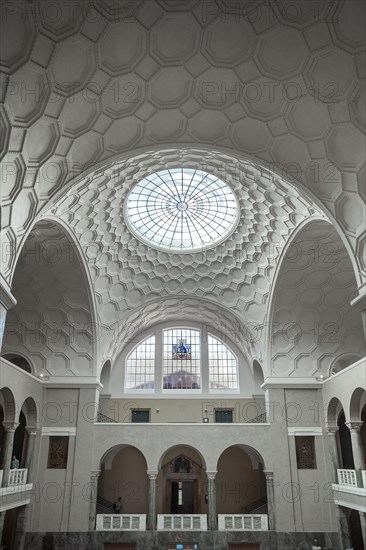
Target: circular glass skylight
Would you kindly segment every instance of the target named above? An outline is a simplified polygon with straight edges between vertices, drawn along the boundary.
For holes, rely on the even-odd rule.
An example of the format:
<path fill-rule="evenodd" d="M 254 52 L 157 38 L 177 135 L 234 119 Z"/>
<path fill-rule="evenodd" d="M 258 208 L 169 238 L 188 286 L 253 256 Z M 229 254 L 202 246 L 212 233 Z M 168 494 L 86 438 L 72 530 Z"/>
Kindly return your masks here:
<path fill-rule="evenodd" d="M 232 191 L 224 182 L 215 176 L 199 170 L 184 168 L 176 168 L 157 172 L 143 179 L 131 190 L 127 198 L 126 209 L 128 224 L 133 233 L 140 239 L 152 246 L 166 250 L 182 252 L 196 250 L 215 245 L 222 241 L 234 230 L 238 217 L 238 204 Z"/>

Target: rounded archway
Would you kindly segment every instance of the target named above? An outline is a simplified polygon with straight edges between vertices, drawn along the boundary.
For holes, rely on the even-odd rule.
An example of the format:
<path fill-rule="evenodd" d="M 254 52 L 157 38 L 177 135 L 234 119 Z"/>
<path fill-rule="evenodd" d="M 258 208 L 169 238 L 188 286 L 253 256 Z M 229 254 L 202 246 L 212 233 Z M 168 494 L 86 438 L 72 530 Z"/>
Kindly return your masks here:
<path fill-rule="evenodd" d="M 3 413 L 3 421 L 11 423 L 15 422 L 16 412 L 16 405 L 14 396 L 11 390 L 7 387 L 0 388 L 0 405 L 2 409 Z"/>
<path fill-rule="evenodd" d="M 357 282 L 351 258 L 339 234 L 329 221 L 317 219 L 305 223 L 294 232 L 283 251 L 277 268 L 270 301 L 268 359 L 272 367 L 272 376 L 283 377 L 306 377 L 313 378 L 320 375 L 328 376 L 334 357 L 349 355 L 359 357 L 363 355 L 365 343 L 361 315 L 350 303 L 357 295 Z"/>
<path fill-rule="evenodd" d="M 93 295 L 90 290 L 88 275 L 81 247 L 76 246 L 74 237 L 62 223 L 43 219 L 35 224 L 23 245 L 18 257 L 12 284 L 12 292 L 17 301 L 16 305 L 7 312 L 4 334 L 2 353 L 10 360 L 25 370 L 29 370 L 20 357 L 26 358 L 33 368 L 31 370 L 34 375 L 61 376 L 90 376 L 95 374 L 96 366 L 95 362 L 97 339 L 95 335 L 96 326 L 94 320 Z"/>
<path fill-rule="evenodd" d="M 203 514 L 207 513 L 207 478 L 205 470 L 205 462 L 201 454 L 195 448 L 185 445 L 178 445 L 167 450 L 161 458 L 159 462 L 159 470 L 157 480 L 157 485 L 160 489 L 157 494 L 157 513 L 166 514 Z"/>
<path fill-rule="evenodd" d="M 147 470 L 146 460 L 142 452 L 134 446 L 121 444 L 107 451 L 101 460 L 100 468 L 101 472 L 98 481 L 97 513 L 113 513 L 113 503 L 121 496 L 122 506 L 122 512 L 126 514 L 147 514 L 147 504 L 148 493 Z"/>
<path fill-rule="evenodd" d="M 218 514 L 238 514 L 267 513 L 267 501 L 266 480 L 264 472 L 264 463 L 263 459 L 257 451 L 250 446 L 238 444 L 229 447 L 220 455 L 217 466 L 216 485 L 217 497 L 216 506 Z"/>
<path fill-rule="evenodd" d="M 31 374 L 33 373 L 33 369 L 28 359 L 18 354 L 4 354 L 3 357 L 10 362 L 25 371 Z"/>

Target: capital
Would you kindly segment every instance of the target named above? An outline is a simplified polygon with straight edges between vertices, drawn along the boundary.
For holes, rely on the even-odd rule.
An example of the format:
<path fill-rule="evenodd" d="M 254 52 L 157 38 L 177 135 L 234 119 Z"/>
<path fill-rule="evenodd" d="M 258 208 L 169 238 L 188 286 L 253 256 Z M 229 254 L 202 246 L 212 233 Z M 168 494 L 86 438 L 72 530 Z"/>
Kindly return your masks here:
<path fill-rule="evenodd" d="M 265 476 L 267 482 L 273 482 L 274 475 L 273 471 L 265 470 L 263 472 Z"/>
<path fill-rule="evenodd" d="M 217 473 L 217 471 L 206 471 L 206 474 L 209 481 L 214 481 L 216 477 Z"/>
<path fill-rule="evenodd" d="M 158 475 L 158 470 L 147 470 L 147 473 L 149 480 L 156 480 L 156 479 Z"/>
<path fill-rule="evenodd" d="M 351 422 L 346 422 L 346 426 L 348 427 L 350 431 L 359 432 L 361 429 L 363 422 L 361 421 L 349 421 Z"/>
<path fill-rule="evenodd" d="M 36 436 L 37 434 L 37 428 L 33 427 L 30 427 L 26 426 L 26 428 L 25 428 L 28 434 L 28 436 Z"/>
<path fill-rule="evenodd" d="M 4 421 L 2 423 L 5 430 L 7 432 L 12 433 L 10 432 L 15 432 L 19 424 L 18 422 Z"/>
<path fill-rule="evenodd" d="M 339 429 L 339 426 L 334 425 L 330 425 L 326 427 L 327 432 L 329 436 L 334 436 L 338 433 Z"/>
<path fill-rule="evenodd" d="M 91 474 L 91 479 L 92 481 L 96 482 L 99 477 L 99 476 L 101 472 L 101 470 L 97 470 L 95 471 L 91 471 L 90 476 Z"/>

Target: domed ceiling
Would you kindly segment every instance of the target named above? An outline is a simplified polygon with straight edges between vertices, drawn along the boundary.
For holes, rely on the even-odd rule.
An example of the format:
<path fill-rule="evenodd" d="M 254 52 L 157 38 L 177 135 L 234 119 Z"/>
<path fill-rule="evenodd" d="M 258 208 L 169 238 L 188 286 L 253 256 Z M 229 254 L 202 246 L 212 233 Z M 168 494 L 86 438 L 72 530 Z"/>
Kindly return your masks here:
<path fill-rule="evenodd" d="M 363 207 L 357 192 L 364 196 L 362 164 L 364 160 L 364 27 L 365 5 L 357 0 L 333 3 L 309 0 L 289 3 L 282 1 L 266 2 L 146 0 L 110 2 L 105 0 L 50 3 L 46 0 L 26 1 L 7 2 L 2 24 L 1 68 L 3 72 L 1 123 L 3 174 L 3 195 L 2 243 L 20 247 L 34 220 L 55 194 L 69 185 L 75 177 L 142 148 L 189 144 L 234 151 L 256 159 L 299 182 L 312 192 L 327 212 L 336 217 L 358 257 L 360 269 L 365 267 L 361 260 L 365 244 Z M 14 265 L 7 257 L 2 273 L 10 280 Z"/>
<path fill-rule="evenodd" d="M 2 247 L 20 250 L 35 221 L 68 227 L 69 236 L 85 264 L 87 276 L 95 293 L 93 306 L 85 299 L 81 307 L 100 329 L 98 361 L 115 357 L 128 334 L 135 334 L 157 321 L 179 317 L 213 323 L 221 319 L 224 333 L 253 356 L 262 357 L 264 340 L 257 336 L 269 319 L 268 304 L 278 261 L 289 238 L 308 221 L 333 220 L 358 264 L 358 286 L 364 281 L 364 134 L 364 62 L 363 3 L 351 0 L 343 3 L 298 2 L 294 13 L 286 2 L 216 2 L 153 0 L 111 3 L 103 1 L 57 4 L 51 9 L 47 1 L 15 2 L 7 12 L 1 59 L 4 103 L 1 108 L 3 183 Z M 130 231 L 123 209 L 129 192 L 144 179 L 159 170 L 182 168 L 207 172 L 227 184 L 237 199 L 239 222 L 230 236 L 216 247 L 183 253 L 159 250 L 140 240 Z M 299 358 L 293 356 L 291 365 L 279 365 L 274 375 L 312 373 L 321 365 L 317 356 L 308 368 L 295 369 Z M 2 271 L 10 283 L 16 263 L 16 254 L 6 255 Z M 322 227 L 320 238 L 325 243 L 335 238 L 345 252 L 341 238 Z M 285 317 L 287 304 L 278 302 L 271 313 Z M 347 301 L 358 294 L 354 278 Z M 85 376 L 92 369 L 87 361 L 81 372 Z M 347 262 L 345 280 L 352 272 L 352 264 Z M 281 280 L 279 290 L 286 295 L 286 284 Z M 25 306 L 19 302 L 14 311 L 15 316 Z M 281 343 L 273 352 L 282 356 Z M 343 277 L 333 270 L 335 281 Z M 301 297 L 306 289 L 299 285 Z"/>

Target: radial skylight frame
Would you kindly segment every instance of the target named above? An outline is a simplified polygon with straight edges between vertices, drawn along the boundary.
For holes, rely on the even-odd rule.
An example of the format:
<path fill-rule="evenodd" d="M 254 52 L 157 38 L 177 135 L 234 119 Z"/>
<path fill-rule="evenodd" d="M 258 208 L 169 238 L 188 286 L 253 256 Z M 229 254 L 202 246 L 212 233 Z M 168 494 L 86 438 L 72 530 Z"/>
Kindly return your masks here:
<path fill-rule="evenodd" d="M 228 185 L 218 177 L 198 169 L 181 168 L 163 169 L 153 173 L 142 180 L 131 189 L 125 202 L 125 219 L 130 230 L 138 239 L 152 247 L 162 250 L 181 253 L 188 252 L 198 252 L 218 245 L 230 236 L 235 229 L 239 220 L 239 204 L 234 193 Z"/>

